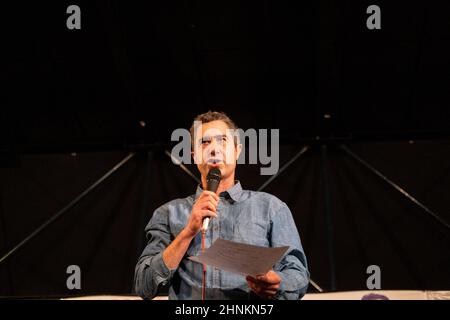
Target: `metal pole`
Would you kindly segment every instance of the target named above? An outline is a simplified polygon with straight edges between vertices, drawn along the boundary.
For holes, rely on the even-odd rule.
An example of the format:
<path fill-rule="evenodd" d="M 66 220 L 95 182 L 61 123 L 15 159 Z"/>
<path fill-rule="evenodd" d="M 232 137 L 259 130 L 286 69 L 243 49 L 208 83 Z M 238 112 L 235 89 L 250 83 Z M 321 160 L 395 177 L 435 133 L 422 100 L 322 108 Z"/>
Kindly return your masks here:
<path fill-rule="evenodd" d="M 321 287 L 310 278 L 309 281 L 313 286 L 313 287 L 321 293 L 325 292 L 324 291 Z"/>
<path fill-rule="evenodd" d="M 329 185 L 328 172 L 327 168 L 328 156 L 327 146 L 323 145 L 321 148 L 321 154 L 322 176 L 324 192 L 325 206 L 325 219 L 327 231 L 326 233 L 327 243 L 329 262 L 329 266 L 331 285 L 331 290 L 334 291 L 336 290 L 336 274 L 334 253 L 333 240 L 333 226 L 331 216 L 330 196 Z"/>
<path fill-rule="evenodd" d="M 201 184 L 201 183 L 200 179 L 193 174 L 182 162 L 182 161 L 173 156 L 168 150 L 165 150 L 166 155 L 168 155 L 172 160 L 172 162 L 179 166 L 184 171 L 199 184 Z"/>
<path fill-rule="evenodd" d="M 0 259 L 0 264 L 4 262 L 35 237 L 41 232 L 58 219 L 63 215 L 70 209 L 77 204 L 87 195 L 94 189 L 110 176 L 132 158 L 136 153 L 131 153 L 127 156 L 116 165 L 104 175 L 79 195 L 67 205 L 59 211 L 49 219 L 7 253 Z"/>
<path fill-rule="evenodd" d="M 258 191 L 261 191 L 275 179 L 286 169 L 301 156 L 309 149 L 309 146 L 305 146 L 291 159 L 280 169 L 278 171 L 275 175 L 273 175 L 262 185 L 258 189 Z"/>
<path fill-rule="evenodd" d="M 346 146 L 342 144 L 341 149 L 343 150 L 348 154 L 354 159 L 368 169 L 387 183 L 415 204 L 438 222 L 449 230 L 450 230 L 450 225 L 435 213 L 420 202 L 412 196 L 402 188 L 389 179 L 379 171 L 372 166 L 354 153 Z"/>
<path fill-rule="evenodd" d="M 149 200 L 151 184 L 151 169 L 153 157 L 153 153 L 154 152 L 150 151 L 143 154 L 143 160 L 145 169 L 144 176 L 144 180 L 142 200 L 140 211 L 140 214 L 138 219 L 139 223 L 139 230 L 143 231 L 147 222 L 146 219 L 148 213 L 149 205 Z M 143 250 L 145 246 L 146 235 L 144 235 L 139 237 L 138 246 L 138 253 L 137 257 L 139 257 Z"/>

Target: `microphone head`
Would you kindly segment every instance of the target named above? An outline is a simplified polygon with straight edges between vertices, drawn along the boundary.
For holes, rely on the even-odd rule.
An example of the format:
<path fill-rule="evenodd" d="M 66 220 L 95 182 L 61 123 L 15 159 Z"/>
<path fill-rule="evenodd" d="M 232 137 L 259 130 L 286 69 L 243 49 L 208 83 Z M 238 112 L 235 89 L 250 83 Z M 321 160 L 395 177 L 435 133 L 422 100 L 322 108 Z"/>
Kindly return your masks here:
<path fill-rule="evenodd" d="M 219 180 L 220 182 L 221 177 L 221 173 L 220 169 L 216 168 L 212 168 L 208 173 L 207 178 L 207 180 Z"/>
<path fill-rule="evenodd" d="M 216 192 L 218 188 L 221 178 L 221 171 L 217 168 L 212 168 L 208 173 L 207 178 L 206 176 L 207 186 L 207 190 L 209 191 Z"/>

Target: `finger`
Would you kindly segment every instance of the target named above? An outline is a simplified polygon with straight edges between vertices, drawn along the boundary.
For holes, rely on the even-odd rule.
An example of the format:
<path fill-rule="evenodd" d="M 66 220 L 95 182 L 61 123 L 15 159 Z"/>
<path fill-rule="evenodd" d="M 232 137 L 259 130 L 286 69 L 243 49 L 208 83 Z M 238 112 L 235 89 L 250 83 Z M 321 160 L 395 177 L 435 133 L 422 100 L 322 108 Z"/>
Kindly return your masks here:
<path fill-rule="evenodd" d="M 255 290 L 259 288 L 259 287 L 256 282 L 255 282 L 251 280 L 247 280 L 247 283 L 251 289 Z"/>
<path fill-rule="evenodd" d="M 260 288 L 256 288 L 254 291 L 258 296 L 264 299 L 271 299 L 275 296 L 277 291 L 275 290 L 263 290 Z"/>
<path fill-rule="evenodd" d="M 219 201 L 219 196 L 214 192 L 205 190 L 200 196 L 201 197 L 205 197 L 209 196 L 216 200 L 217 201 Z"/>
<path fill-rule="evenodd" d="M 274 283 L 261 280 L 255 279 L 254 280 L 250 279 L 251 281 L 260 286 L 267 287 L 265 288 L 272 287 L 279 287 L 280 283 L 281 282 L 278 282 Z"/>
<path fill-rule="evenodd" d="M 267 291 L 268 292 L 275 292 L 278 290 L 279 286 L 280 285 L 272 285 L 268 286 L 262 285 L 257 282 L 253 282 L 249 279 L 248 278 L 247 283 L 251 289 L 257 292 L 261 292 L 262 293 Z"/>
<path fill-rule="evenodd" d="M 217 218 L 217 214 L 214 211 L 203 209 L 204 210 L 200 210 L 199 213 L 200 213 L 202 218 L 208 217 Z"/>
<path fill-rule="evenodd" d="M 254 286 L 252 290 L 253 291 L 259 296 L 265 299 L 272 299 L 276 294 L 278 290 L 267 290 L 257 286 Z"/>
<path fill-rule="evenodd" d="M 277 292 L 277 290 L 262 290 L 261 293 L 266 296 L 274 296 Z"/>
<path fill-rule="evenodd" d="M 250 289 L 259 296 L 262 292 L 261 288 L 257 286 L 253 283 L 248 281 L 247 283 Z"/>
<path fill-rule="evenodd" d="M 200 208 L 203 209 L 212 210 L 210 211 L 216 212 L 216 209 L 217 211 L 215 204 L 210 201 L 205 201 L 207 202 L 203 202 L 199 204 Z"/>
<path fill-rule="evenodd" d="M 279 284 L 274 284 L 260 283 L 256 283 L 254 284 L 264 289 L 265 290 L 278 290 L 280 286 Z"/>
<path fill-rule="evenodd" d="M 251 277 L 248 277 L 247 282 L 251 284 L 252 286 L 260 288 L 264 290 L 278 290 L 280 286 L 279 284 L 270 284 L 265 282 L 255 281 L 252 280 Z"/>
<path fill-rule="evenodd" d="M 280 283 L 281 279 L 280 278 L 275 272 L 271 272 L 269 271 L 268 273 L 264 275 L 260 275 L 256 277 L 256 280 L 264 282 L 271 284 L 275 284 Z"/>
<path fill-rule="evenodd" d="M 205 196 L 200 199 L 200 198 L 197 200 L 196 205 L 202 205 L 202 204 L 210 202 L 216 206 L 217 206 L 218 203 L 213 197 L 209 196 Z"/>
<path fill-rule="evenodd" d="M 201 199 L 198 199 L 196 205 L 199 206 L 204 206 L 205 203 L 210 203 L 214 205 L 214 207 L 217 207 L 218 203 L 213 197 L 210 196 L 206 196 Z"/>
<path fill-rule="evenodd" d="M 261 293 L 260 296 L 264 299 L 273 299 L 275 297 L 276 293 L 277 292 L 263 292 L 265 293 Z"/>
<path fill-rule="evenodd" d="M 213 211 L 216 211 L 217 207 L 217 202 L 214 201 L 214 199 L 210 200 L 210 199 L 206 202 L 211 205 L 212 205 L 214 209 Z"/>
<path fill-rule="evenodd" d="M 216 207 L 219 201 L 218 197 L 216 197 L 218 196 L 214 194 L 212 195 L 208 195 L 203 198 L 204 201 L 211 201 Z"/>

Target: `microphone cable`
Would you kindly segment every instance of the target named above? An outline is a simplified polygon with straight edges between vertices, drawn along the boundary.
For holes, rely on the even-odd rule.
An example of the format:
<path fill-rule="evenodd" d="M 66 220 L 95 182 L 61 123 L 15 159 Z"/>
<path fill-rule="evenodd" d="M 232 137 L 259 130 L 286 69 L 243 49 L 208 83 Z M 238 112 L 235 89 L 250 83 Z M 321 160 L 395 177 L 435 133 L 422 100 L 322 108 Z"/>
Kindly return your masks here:
<path fill-rule="evenodd" d="M 205 299 L 206 280 L 206 264 L 203 263 L 203 267 L 202 284 L 202 301 L 206 300 Z M 206 230 L 202 228 L 202 242 L 201 247 L 202 255 L 204 254 L 205 244 L 205 236 Z"/>

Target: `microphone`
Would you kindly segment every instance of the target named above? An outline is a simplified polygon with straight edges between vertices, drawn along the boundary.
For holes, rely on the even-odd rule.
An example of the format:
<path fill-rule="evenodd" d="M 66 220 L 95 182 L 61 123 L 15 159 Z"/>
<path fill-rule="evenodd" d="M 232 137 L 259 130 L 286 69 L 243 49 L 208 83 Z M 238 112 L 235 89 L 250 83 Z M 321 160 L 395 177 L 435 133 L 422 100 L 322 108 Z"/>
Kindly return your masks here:
<path fill-rule="evenodd" d="M 221 178 L 221 171 L 217 168 L 212 168 L 208 173 L 206 180 L 207 184 L 206 189 L 207 191 L 216 192 L 218 188 Z M 210 218 L 208 217 L 207 217 L 203 219 L 202 231 L 206 231 L 207 230 Z"/>

